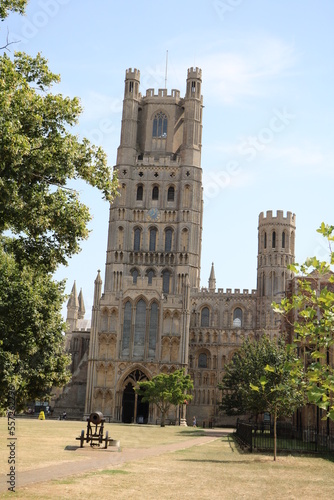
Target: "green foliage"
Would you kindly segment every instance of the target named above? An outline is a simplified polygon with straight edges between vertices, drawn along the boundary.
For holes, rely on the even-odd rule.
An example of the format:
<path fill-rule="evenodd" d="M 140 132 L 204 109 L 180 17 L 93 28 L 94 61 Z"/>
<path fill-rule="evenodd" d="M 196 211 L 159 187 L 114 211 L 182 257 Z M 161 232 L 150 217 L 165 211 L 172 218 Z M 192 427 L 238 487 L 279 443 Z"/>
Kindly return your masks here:
<path fill-rule="evenodd" d="M 11 386 L 15 388 L 16 406 L 18 411 L 30 400 L 47 398 L 50 393 L 52 386 L 61 386 L 69 380 L 69 375 L 67 367 L 71 359 L 63 353 L 63 331 L 65 326 L 60 313 L 61 307 L 63 301 L 64 283 L 57 283 L 52 280 L 50 275 L 42 274 L 27 266 L 19 267 L 12 255 L 7 254 L 0 246 L 0 330 L 1 334 L 0 347 L 0 409 L 6 409 Z"/>
<path fill-rule="evenodd" d="M 333 358 L 334 330 L 334 276 L 331 270 L 331 266 L 334 262 L 334 253 L 331 248 L 331 243 L 334 239 L 334 227 L 323 223 L 317 231 L 325 237 L 328 243 L 329 253 L 328 261 L 321 261 L 315 257 L 309 258 L 301 265 L 295 264 L 289 268 L 296 274 L 294 292 L 279 304 L 273 304 L 274 309 L 284 317 L 293 342 L 299 352 L 299 358 L 294 362 L 295 369 L 303 373 L 301 377 L 305 382 L 309 401 L 327 412 L 327 416 L 334 420 L 334 381 Z"/>
<path fill-rule="evenodd" d="M 23 14 L 25 10 L 25 8 L 28 2 L 28 0 L 1 0 L 0 3 L 0 19 L 3 20 L 8 16 L 9 12 L 17 12 L 21 14 Z"/>
<path fill-rule="evenodd" d="M 0 235 L 10 229 L 10 236 L 5 243 L 7 248 L 15 254 L 18 261 L 27 262 L 34 266 L 44 267 L 47 272 L 54 271 L 59 264 L 66 264 L 68 258 L 79 251 L 79 242 L 88 237 L 87 225 L 90 219 L 89 209 L 80 202 L 77 191 L 66 188 L 70 180 L 81 179 L 101 190 L 105 199 L 111 201 L 116 193 L 116 182 L 109 167 L 103 150 L 90 144 L 86 138 L 81 141 L 69 132 L 69 128 L 77 123 L 81 108 L 78 98 L 70 99 L 59 94 L 55 95 L 49 92 L 52 85 L 60 80 L 59 76 L 51 72 L 48 68 L 46 59 L 39 54 L 34 58 L 22 53 L 16 53 L 13 61 L 5 54 L 0 57 L 0 126 L 1 130 L 0 147 Z"/>
<path fill-rule="evenodd" d="M 172 405 L 176 406 L 192 399 L 191 395 L 186 392 L 193 390 L 193 383 L 189 375 L 185 375 L 184 369 L 180 370 L 175 370 L 173 373 L 169 374 L 160 373 L 148 381 L 139 382 L 135 390 L 138 394 L 142 396 L 142 401 L 155 404 L 161 412 L 161 426 L 165 426 L 165 418 L 169 409 Z"/>
<path fill-rule="evenodd" d="M 264 403 L 266 410 L 277 418 L 290 416 L 294 413 L 296 409 L 302 406 L 305 402 L 305 390 L 303 385 L 297 375 L 294 367 L 295 355 L 293 351 L 280 340 L 277 345 L 276 354 L 276 359 L 273 365 L 267 365 L 263 367 L 264 373 L 258 380 L 256 384 L 250 384 L 251 389 L 257 392 L 262 399 Z"/>
<path fill-rule="evenodd" d="M 258 341 L 245 340 L 241 347 L 234 355 L 232 359 L 225 367 L 225 372 L 219 387 L 222 391 L 222 401 L 219 408 L 229 415 L 240 415 L 251 414 L 256 416 L 267 411 L 271 412 L 279 400 L 277 410 L 281 416 L 292 414 L 296 406 L 302 405 L 303 397 L 294 375 L 290 373 L 290 364 L 294 359 L 293 353 L 286 349 L 283 339 L 272 341 L 267 335 L 263 335 Z"/>
<path fill-rule="evenodd" d="M 89 209 L 80 202 L 77 191 L 69 188 L 68 183 L 80 179 L 99 189 L 106 200 L 111 201 L 116 193 L 117 181 L 107 163 L 106 155 L 102 149 L 91 145 L 87 139 L 80 140 L 69 131 L 77 123 L 81 110 L 79 99 L 51 93 L 52 86 L 60 81 L 60 77 L 49 70 L 46 59 L 39 54 L 35 57 L 19 52 L 11 58 L 4 54 L 0 58 L 0 303 L 0 410 L 6 407 L 10 387 L 15 387 L 17 410 L 28 400 L 46 397 L 53 386 L 62 385 L 68 381 L 67 369 L 70 359 L 63 354 L 63 335 L 64 325 L 61 318 L 61 309 L 64 298 L 64 284 L 52 281 L 51 275 L 60 264 L 66 264 L 68 259 L 80 250 L 79 243 L 88 236 Z M 27 0 L 1 0 L 0 5 L 0 16 L 2 20 L 11 12 L 23 13 Z M 12 42 L 8 41 L 1 49 L 6 49 Z"/>

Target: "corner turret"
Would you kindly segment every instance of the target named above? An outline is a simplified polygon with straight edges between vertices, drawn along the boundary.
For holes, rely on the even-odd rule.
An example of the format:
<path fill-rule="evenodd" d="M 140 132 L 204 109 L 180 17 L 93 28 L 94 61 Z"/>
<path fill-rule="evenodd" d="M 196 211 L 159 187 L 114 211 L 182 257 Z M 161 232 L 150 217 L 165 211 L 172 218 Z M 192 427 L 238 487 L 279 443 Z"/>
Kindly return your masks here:
<path fill-rule="evenodd" d="M 126 71 L 122 119 L 121 136 L 120 145 L 118 149 L 117 164 L 131 164 L 134 160 L 136 156 L 137 133 L 138 123 L 138 111 L 140 95 L 139 91 L 140 79 L 140 70 L 131 68 Z"/>
<path fill-rule="evenodd" d="M 278 302 L 283 298 L 287 289 L 287 282 L 291 279 L 293 274 L 287 267 L 295 261 L 295 244 L 296 216 L 289 211 L 286 215 L 279 209 L 275 215 L 272 211 L 267 211 L 265 216 L 262 212 L 259 216 L 258 237 L 258 257 L 257 280 L 257 290 L 259 299 L 258 324 L 259 328 L 268 328 L 270 324 L 274 321 L 271 305 L 273 301 Z"/>
<path fill-rule="evenodd" d="M 202 74 L 202 70 L 196 67 L 196 68 L 191 67 L 187 70 L 186 95 L 184 101 L 184 124 L 183 145 L 182 158 L 184 163 L 200 167 L 201 161 L 202 122 L 202 117 L 203 99 L 201 94 Z"/>

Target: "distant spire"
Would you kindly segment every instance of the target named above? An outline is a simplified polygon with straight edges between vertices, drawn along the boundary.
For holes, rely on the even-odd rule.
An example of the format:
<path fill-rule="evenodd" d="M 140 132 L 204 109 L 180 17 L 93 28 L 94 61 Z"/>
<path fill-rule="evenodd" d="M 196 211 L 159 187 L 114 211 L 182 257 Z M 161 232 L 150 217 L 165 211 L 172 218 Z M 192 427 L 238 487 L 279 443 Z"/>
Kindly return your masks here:
<path fill-rule="evenodd" d="M 214 267 L 214 263 L 212 263 L 212 265 L 209 280 L 209 290 L 211 291 L 215 291 L 216 287 L 216 281 Z"/>
<path fill-rule="evenodd" d="M 101 274 L 100 276 L 101 271 L 99 270 L 96 272 L 98 273 L 96 279 L 94 283 L 97 284 L 102 284 Z"/>
<path fill-rule="evenodd" d="M 69 332 L 73 332 L 76 328 L 77 324 L 79 308 L 79 303 L 77 295 L 76 284 L 75 280 L 74 282 L 70 296 L 67 305 L 67 314 L 66 321 L 68 325 L 68 328 Z"/>
<path fill-rule="evenodd" d="M 98 307 L 100 298 L 101 297 L 102 287 L 102 281 L 100 273 L 100 270 L 98 270 L 98 273 L 96 278 L 94 282 L 95 285 L 94 290 L 94 299 L 93 304 L 94 302 L 94 307 Z"/>
<path fill-rule="evenodd" d="M 67 305 L 67 309 L 72 309 L 78 310 L 79 308 L 79 303 L 77 295 L 76 285 L 76 281 L 75 280 L 72 289 Z"/>
<path fill-rule="evenodd" d="M 85 308 L 83 296 L 82 289 L 80 289 L 80 292 L 78 298 L 79 308 L 78 315 L 78 319 L 83 319 L 85 315 Z"/>

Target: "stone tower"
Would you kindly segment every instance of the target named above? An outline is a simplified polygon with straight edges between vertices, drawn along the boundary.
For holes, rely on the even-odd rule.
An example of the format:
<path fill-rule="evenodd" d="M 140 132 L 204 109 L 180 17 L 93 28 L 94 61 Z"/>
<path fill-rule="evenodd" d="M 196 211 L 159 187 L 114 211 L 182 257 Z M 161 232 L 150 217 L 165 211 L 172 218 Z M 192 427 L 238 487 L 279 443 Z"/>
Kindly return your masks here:
<path fill-rule="evenodd" d="M 293 263 L 295 259 L 295 242 L 296 220 L 295 215 L 288 211 L 285 217 L 282 211 L 278 210 L 276 215 L 273 215 L 272 211 L 267 211 L 265 216 L 262 212 L 259 216 L 258 237 L 258 256 L 257 279 L 258 304 L 257 325 L 258 329 L 275 330 L 275 320 L 273 311 L 271 305 L 272 302 L 279 302 L 284 297 L 287 287 L 287 281 L 292 278 L 293 273 L 287 269 L 288 265 Z"/>
<path fill-rule="evenodd" d="M 133 422 L 154 422 L 158 415 L 138 398 L 133 389 L 137 381 L 150 378 L 161 371 L 166 372 L 183 367 L 187 370 L 189 351 L 190 291 L 199 290 L 202 222 L 202 185 L 201 152 L 202 118 L 201 69 L 190 68 L 187 74 L 185 98 L 181 98 L 178 90 L 159 89 L 157 94 L 150 88 L 143 97 L 139 92 L 140 72 L 136 69 L 126 70 L 120 145 L 118 149 L 116 169 L 118 174 L 120 194 L 110 208 L 104 290 L 99 273 L 96 281 L 89 351 L 86 402 L 85 413 L 100 410 L 114 421 Z"/>

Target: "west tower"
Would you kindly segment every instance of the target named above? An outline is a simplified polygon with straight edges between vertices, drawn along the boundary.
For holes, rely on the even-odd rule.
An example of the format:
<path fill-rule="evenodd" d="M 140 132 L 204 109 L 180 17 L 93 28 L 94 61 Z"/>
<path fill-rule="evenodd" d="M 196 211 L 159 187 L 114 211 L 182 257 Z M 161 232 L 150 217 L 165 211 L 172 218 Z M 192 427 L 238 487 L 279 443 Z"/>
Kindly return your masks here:
<path fill-rule="evenodd" d="M 100 274 L 96 279 L 88 367 L 86 412 L 101 410 L 116 421 L 153 421 L 157 416 L 149 413 L 148 407 L 136 398 L 133 387 L 139 379 L 151 377 L 160 372 L 188 366 L 190 303 L 190 293 L 199 289 L 202 223 L 202 180 L 201 157 L 202 115 L 203 102 L 201 94 L 202 72 L 197 68 L 190 68 L 187 73 L 185 97 L 181 97 L 179 90 L 159 89 L 157 93 L 149 88 L 143 97 L 139 91 L 140 73 L 136 68 L 126 70 L 120 145 L 118 149 L 116 169 L 118 174 L 120 195 L 110 207 L 108 238 L 104 286 L 103 294 Z"/>

